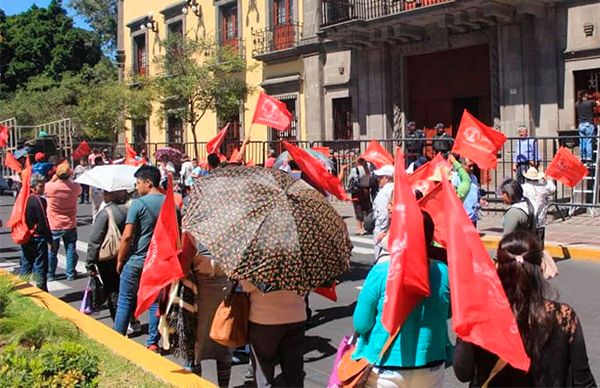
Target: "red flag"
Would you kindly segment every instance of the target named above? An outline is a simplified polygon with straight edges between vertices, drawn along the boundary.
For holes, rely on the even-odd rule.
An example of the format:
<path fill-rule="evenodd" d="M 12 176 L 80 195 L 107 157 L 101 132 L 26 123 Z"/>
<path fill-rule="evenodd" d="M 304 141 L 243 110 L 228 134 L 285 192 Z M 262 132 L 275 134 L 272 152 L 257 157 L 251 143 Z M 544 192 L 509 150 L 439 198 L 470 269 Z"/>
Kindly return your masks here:
<path fill-rule="evenodd" d="M 559 149 L 546 171 L 546 176 L 556 179 L 570 187 L 575 187 L 589 172 L 587 168 L 565 147 L 560 147 Z"/>
<path fill-rule="evenodd" d="M 314 290 L 314 292 L 326 298 L 335 302 L 337 302 L 337 298 L 336 285 L 335 282 L 332 286 L 328 287 L 319 287 Z"/>
<path fill-rule="evenodd" d="M 449 173 L 452 167 L 448 161 L 444 159 L 441 153 L 438 153 L 431 161 L 426 163 L 409 175 L 409 180 L 413 188 L 420 191 L 424 196 L 434 188 L 436 183 L 431 177 L 437 176 L 441 176 L 441 172 L 437 171 L 441 168 Z"/>
<path fill-rule="evenodd" d="M 338 177 L 334 176 L 328 172 L 323 164 L 304 150 L 299 148 L 283 140 L 283 144 L 302 172 L 307 175 L 308 179 L 315 185 L 321 189 L 328 192 L 341 200 L 349 200 L 347 195 Z"/>
<path fill-rule="evenodd" d="M 0 125 L 0 148 L 3 148 L 7 146 L 9 137 L 9 132 L 8 127 L 4 125 Z"/>
<path fill-rule="evenodd" d="M 227 123 L 226 126 L 221 129 L 217 135 L 206 144 L 207 153 L 210 154 L 214 153 L 218 153 L 221 146 L 225 139 L 230 123 Z"/>
<path fill-rule="evenodd" d="M 246 162 L 246 166 L 251 167 L 255 166 L 255 164 L 253 160 L 254 159 L 250 159 Z"/>
<path fill-rule="evenodd" d="M 434 241 L 440 244 L 444 247 L 447 247 L 447 242 L 446 240 L 448 231 L 447 218 L 444 208 L 444 199 L 442 192 L 441 184 L 438 182 L 434 182 L 433 188 L 419 200 L 419 205 L 422 210 L 430 214 L 435 224 L 434 237 Z"/>
<path fill-rule="evenodd" d="M 137 317 L 147 310 L 156 299 L 161 289 L 184 276 L 183 270 L 178 256 L 181 251 L 179 239 L 179 228 L 174 197 L 172 177 L 169 173 L 165 198 L 158 217 L 149 246 L 139 285 L 135 315 Z"/>
<path fill-rule="evenodd" d="M 360 157 L 374 164 L 378 169 L 385 165 L 394 165 L 394 159 L 392 155 L 386 150 L 381 145 L 378 141 L 373 139 L 371 140 L 366 149 Z"/>
<path fill-rule="evenodd" d="M 234 148 L 231 155 L 229 159 L 229 162 L 234 163 L 238 161 L 239 156 L 239 152 L 238 148 Z"/>
<path fill-rule="evenodd" d="M 26 222 L 26 207 L 28 199 L 30 195 L 30 180 L 32 172 L 32 168 L 27 157 L 25 169 L 21 172 L 22 187 L 15 201 L 10 217 L 7 222 L 7 228 L 11 229 L 11 237 L 16 244 L 21 244 L 27 242 L 27 236 L 30 236 L 30 232 Z"/>
<path fill-rule="evenodd" d="M 4 165 L 17 173 L 20 173 L 23 169 L 21 165 L 11 152 L 7 152 L 5 156 L 5 158 Z"/>
<path fill-rule="evenodd" d="M 290 125 L 292 119 L 292 115 L 288 110 L 286 104 L 261 92 L 257 104 L 252 123 L 263 124 L 281 131 L 286 130 Z"/>
<path fill-rule="evenodd" d="M 84 157 L 89 155 L 91 152 L 91 150 L 87 142 L 88 141 L 83 140 L 78 146 L 75 150 L 72 156 L 74 160 L 80 159 Z"/>
<path fill-rule="evenodd" d="M 125 137 L 125 144 L 126 158 L 131 158 L 135 159 L 136 155 L 137 157 L 137 152 L 131 147 L 128 141 L 127 137 Z"/>
<path fill-rule="evenodd" d="M 461 121 L 458 132 L 452 151 L 475 162 L 481 169 L 491 169 L 496 168 L 497 162 L 497 154 L 506 140 L 506 136 L 502 133 L 482 123 L 473 116 L 465 109 Z"/>
<path fill-rule="evenodd" d="M 515 318 L 492 261 L 476 230 L 464 210 L 463 205 L 448 179 L 443 179 L 441 184 L 444 201 L 444 209 L 448 225 L 447 235 L 448 247 L 448 262 L 451 291 L 452 321 L 453 329 L 459 337 L 493 353 L 516 368 L 527 371 L 530 365 L 530 360 L 525 351 Z"/>
<path fill-rule="evenodd" d="M 420 302 L 422 298 L 430 296 L 429 275 L 429 264 L 427 253 L 422 214 L 409 181 L 408 176 L 403 168 L 395 168 L 394 185 L 393 208 L 391 217 L 387 248 L 390 253 L 390 262 L 385 293 L 386 302 L 383 307 L 382 318 L 382 323 L 389 333 L 393 333 L 400 328 L 415 306 Z M 405 162 L 401 149 L 396 147 L 396 166 L 404 166 Z"/>

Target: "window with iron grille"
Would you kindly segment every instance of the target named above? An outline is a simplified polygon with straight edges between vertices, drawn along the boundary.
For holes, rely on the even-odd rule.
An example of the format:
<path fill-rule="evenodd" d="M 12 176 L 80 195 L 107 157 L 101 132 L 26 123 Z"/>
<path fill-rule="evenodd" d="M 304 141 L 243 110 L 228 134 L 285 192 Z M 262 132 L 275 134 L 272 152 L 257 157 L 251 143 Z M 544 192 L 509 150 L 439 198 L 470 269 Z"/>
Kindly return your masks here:
<path fill-rule="evenodd" d="M 134 75 L 139 75 L 143 76 L 148 74 L 148 66 L 146 44 L 146 33 L 135 36 L 133 39 L 134 61 Z"/>
<path fill-rule="evenodd" d="M 291 94 L 292 95 L 274 96 L 274 97 L 279 100 L 285 103 L 288 110 L 292 115 L 292 120 L 289 127 L 286 130 L 282 131 L 272 128 L 270 128 L 271 138 L 270 140 L 274 141 L 283 140 L 297 140 L 298 119 L 296 105 L 297 107 L 297 95 Z"/>
<path fill-rule="evenodd" d="M 184 127 L 182 119 L 172 115 L 167 116 L 167 141 L 170 147 L 179 149 L 183 149 L 184 137 Z"/>
<path fill-rule="evenodd" d="M 237 2 L 233 2 L 233 3 L 221 6 L 220 9 L 220 43 L 224 46 L 229 46 L 234 48 L 238 48 L 239 35 L 238 26 L 238 9 Z"/>

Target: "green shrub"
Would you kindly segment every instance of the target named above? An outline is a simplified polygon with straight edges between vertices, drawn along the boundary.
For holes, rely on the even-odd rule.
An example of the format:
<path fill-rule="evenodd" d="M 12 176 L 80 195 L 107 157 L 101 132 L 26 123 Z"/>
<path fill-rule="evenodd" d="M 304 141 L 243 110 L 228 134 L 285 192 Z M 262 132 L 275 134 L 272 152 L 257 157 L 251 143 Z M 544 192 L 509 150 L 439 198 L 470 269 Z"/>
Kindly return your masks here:
<path fill-rule="evenodd" d="M 96 387 L 98 383 L 98 358 L 79 344 L 70 342 L 62 342 L 60 343 L 44 345 L 39 351 L 24 348 L 14 344 L 5 347 L 0 354 L 0 387 L 20 387 L 24 386 L 39 387 Z"/>
<path fill-rule="evenodd" d="M 6 276 L 0 276 L 0 317 L 4 316 L 7 308 L 11 301 L 11 297 L 15 294 L 14 286 L 13 282 Z"/>

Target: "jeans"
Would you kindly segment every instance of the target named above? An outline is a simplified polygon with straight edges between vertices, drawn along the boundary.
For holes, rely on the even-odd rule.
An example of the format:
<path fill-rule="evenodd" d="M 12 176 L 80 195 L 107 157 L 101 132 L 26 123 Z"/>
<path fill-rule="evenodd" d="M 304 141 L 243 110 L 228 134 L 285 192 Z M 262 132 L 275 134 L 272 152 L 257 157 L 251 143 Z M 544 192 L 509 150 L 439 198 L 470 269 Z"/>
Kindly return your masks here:
<path fill-rule="evenodd" d="M 50 250 L 50 253 L 48 269 L 48 277 L 52 278 L 56 276 L 56 271 L 58 262 L 57 255 L 61 239 L 62 239 L 65 246 L 67 260 L 66 267 L 66 276 L 68 280 L 74 280 L 76 273 L 76 267 L 78 259 L 78 255 L 76 251 L 76 244 L 78 237 L 76 228 L 65 230 L 53 230 L 52 232 L 53 240 L 55 244 L 55 248 Z"/>
<path fill-rule="evenodd" d="M 22 250 L 22 254 L 20 262 L 20 275 L 28 275 L 33 274 L 35 281 L 37 287 L 44 291 L 47 291 L 48 253 L 48 243 L 46 239 L 39 237 L 33 237 L 25 244 L 21 245 Z"/>
<path fill-rule="evenodd" d="M 137 294 L 140 280 L 143 268 L 143 262 L 137 263 L 130 260 L 124 266 L 120 276 L 119 293 L 116 312 L 113 329 L 123 335 L 126 335 L 128 326 L 137 304 Z M 159 319 L 156 315 L 158 308 L 158 303 L 153 303 L 149 310 L 149 323 L 147 345 L 157 344 L 160 338 L 158 330 Z"/>
<path fill-rule="evenodd" d="M 590 161 L 593 159 L 592 146 L 592 140 L 591 136 L 594 136 L 595 128 L 593 124 L 588 122 L 581 122 L 578 128 L 580 137 L 580 157 L 582 161 Z"/>
<path fill-rule="evenodd" d="M 88 202 L 88 204 L 90 200 L 89 196 L 90 197 L 89 193 L 90 189 L 88 185 L 81 184 L 82 191 L 80 197 L 81 198 L 80 203 L 83 204 L 84 202 Z"/>

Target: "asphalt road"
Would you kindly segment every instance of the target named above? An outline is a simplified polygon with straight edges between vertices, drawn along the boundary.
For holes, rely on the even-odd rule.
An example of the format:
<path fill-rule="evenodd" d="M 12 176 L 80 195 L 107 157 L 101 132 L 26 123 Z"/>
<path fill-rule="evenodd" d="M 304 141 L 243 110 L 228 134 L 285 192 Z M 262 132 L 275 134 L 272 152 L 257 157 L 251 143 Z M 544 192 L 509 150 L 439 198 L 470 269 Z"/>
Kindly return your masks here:
<path fill-rule="evenodd" d="M 360 288 L 371 266 L 373 254 L 370 236 L 351 236 L 354 246 L 351 270 L 344 278 L 343 283 L 338 286 L 338 301 L 334 303 L 317 295 L 310 295 L 310 304 L 314 314 L 304 342 L 306 382 L 306 387 L 322 387 L 326 386 L 337 347 L 343 336 L 352 334 L 352 315 Z M 600 278 L 600 264 L 589 262 L 564 261 L 559 263 L 560 275 L 552 283 L 560 295 L 560 300 L 570 304 L 575 308 L 583 325 L 591 367 L 598 380 L 600 369 L 600 300 L 598 296 L 597 285 Z M 48 284 L 52 293 L 78 309 L 81 301 L 86 279 L 82 277 L 74 281 L 59 280 Z M 14 245 L 7 230 L 0 228 L 0 268 L 18 272 L 20 248 Z M 91 205 L 80 205 L 78 220 L 78 250 L 80 258 L 79 271 L 84 272 L 85 251 L 87 240 L 91 230 Z M 236 387 L 245 386 L 244 373 L 247 367 L 247 357 L 242 357 L 243 364 L 233 366 L 231 385 Z M 10 213 L 13 201 L 11 197 L 4 196 L 0 198 L 0 219 L 5 221 Z M 216 367 L 214 362 L 203 362 L 204 378 L 216 383 Z M 455 379 L 452 369 L 447 369 L 445 385 L 449 387 L 464 386 Z M 108 325 L 113 325 L 106 308 L 93 317 Z M 147 315 L 142 315 L 143 333 L 132 339 L 144 343 L 147 329 Z M 64 250 L 61 246 L 62 256 L 59 260 L 59 274 L 64 270 Z M 354 227 L 353 219 L 348 219 L 349 230 L 353 233 Z M 181 364 L 183 360 L 174 360 Z"/>

